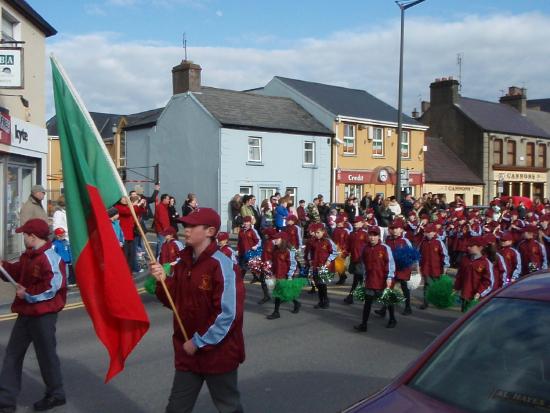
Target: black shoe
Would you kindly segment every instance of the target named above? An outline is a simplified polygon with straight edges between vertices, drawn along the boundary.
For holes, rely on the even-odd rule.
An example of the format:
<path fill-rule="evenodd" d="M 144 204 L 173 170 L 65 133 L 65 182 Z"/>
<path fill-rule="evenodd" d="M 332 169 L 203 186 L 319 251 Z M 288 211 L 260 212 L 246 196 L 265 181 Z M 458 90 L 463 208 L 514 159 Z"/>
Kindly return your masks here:
<path fill-rule="evenodd" d="M 259 301 L 258 300 L 258 304 L 261 305 L 262 305 L 267 302 L 271 300 L 271 297 L 265 296 Z"/>
<path fill-rule="evenodd" d="M 367 330 L 367 324 L 361 323 L 362 324 L 355 325 L 354 328 L 356 331 L 361 332 L 366 332 Z"/>
<path fill-rule="evenodd" d="M 268 320 L 272 320 L 280 318 L 280 313 L 276 311 L 274 311 L 274 312 L 266 317 Z"/>
<path fill-rule="evenodd" d="M 16 407 L 14 406 L 0 406 L 0 413 L 15 413 L 16 411 Z"/>
<path fill-rule="evenodd" d="M 393 320 L 389 320 L 388 325 L 387 323 L 386 328 L 395 328 L 397 323 L 395 319 L 391 319 Z"/>
<path fill-rule="evenodd" d="M 424 303 L 418 307 L 419 309 L 424 310 L 428 308 L 428 304 L 426 303 Z"/>
<path fill-rule="evenodd" d="M 383 318 L 385 317 L 386 311 L 385 309 L 377 309 L 379 310 L 375 310 L 374 313 Z"/>
<path fill-rule="evenodd" d="M 350 305 L 354 303 L 353 295 L 351 294 L 349 294 L 343 301 L 345 302 L 343 303 Z"/>
<path fill-rule="evenodd" d="M 405 308 L 401 314 L 404 315 L 410 315 L 412 314 L 412 310 L 410 306 L 409 306 L 405 307 Z"/>
<path fill-rule="evenodd" d="M 292 311 L 291 309 L 291 313 L 295 314 L 299 313 L 301 307 L 301 303 L 297 302 L 294 306 L 294 308 Z"/>
<path fill-rule="evenodd" d="M 37 402 L 33 405 L 35 411 L 44 411 L 52 409 L 55 407 L 63 405 L 67 404 L 66 403 L 66 399 L 64 398 L 60 398 L 52 396 L 46 396 L 41 400 Z"/>

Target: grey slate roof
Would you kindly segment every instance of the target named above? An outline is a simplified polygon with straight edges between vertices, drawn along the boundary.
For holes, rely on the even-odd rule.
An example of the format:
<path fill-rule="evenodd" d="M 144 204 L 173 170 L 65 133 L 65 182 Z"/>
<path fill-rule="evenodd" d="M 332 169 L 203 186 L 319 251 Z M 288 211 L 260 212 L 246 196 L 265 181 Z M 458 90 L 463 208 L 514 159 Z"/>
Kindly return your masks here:
<path fill-rule="evenodd" d="M 550 134 L 550 113 L 542 110 L 527 109 L 526 115 L 529 120 L 543 130 L 549 134 Z"/>
<path fill-rule="evenodd" d="M 548 112 L 550 112 L 550 98 L 545 98 L 547 99 L 533 99 L 527 100 L 527 106 L 528 108 L 533 107 L 540 107 L 540 110 Z"/>
<path fill-rule="evenodd" d="M 333 132 L 321 124 L 299 105 L 289 98 L 275 97 L 208 87 L 202 87 L 200 92 L 192 93 L 204 107 L 224 126 L 242 129 L 257 129 L 290 132 L 305 134 L 333 136 Z"/>
<path fill-rule="evenodd" d="M 440 138 L 426 136 L 427 151 L 425 153 L 425 175 L 426 183 L 464 184 L 476 185 L 483 184 L 483 180 L 474 173 L 468 167 Z"/>
<path fill-rule="evenodd" d="M 7 0 L 7 4 L 8 3 L 22 14 L 45 34 L 46 37 L 54 36 L 58 31 L 54 28 L 37 12 L 24 0 Z"/>
<path fill-rule="evenodd" d="M 90 115 L 96 126 L 101 136 L 105 140 L 113 138 L 113 134 L 112 129 L 113 125 L 117 125 L 123 115 L 105 113 L 95 112 L 90 112 Z M 57 124 L 56 115 L 49 119 L 46 123 L 47 130 L 49 136 L 58 136 Z"/>
<path fill-rule="evenodd" d="M 484 130 L 493 132 L 506 133 L 515 135 L 541 137 L 550 139 L 550 134 L 536 125 L 514 108 L 506 104 L 492 102 L 463 97 L 459 97 L 458 103 L 456 105 L 464 114 Z"/>
<path fill-rule="evenodd" d="M 397 123 L 398 113 L 396 109 L 374 96 L 363 90 L 342 87 L 276 76 L 275 78 L 279 80 L 315 102 L 327 110 L 335 115 L 354 117 Z M 407 115 L 403 114 L 403 124 L 423 126 L 423 125 Z"/>
<path fill-rule="evenodd" d="M 126 116 L 127 123 L 125 128 L 125 130 L 138 129 L 146 127 L 151 127 L 155 125 L 159 117 L 164 109 L 163 107 L 133 114 Z"/>

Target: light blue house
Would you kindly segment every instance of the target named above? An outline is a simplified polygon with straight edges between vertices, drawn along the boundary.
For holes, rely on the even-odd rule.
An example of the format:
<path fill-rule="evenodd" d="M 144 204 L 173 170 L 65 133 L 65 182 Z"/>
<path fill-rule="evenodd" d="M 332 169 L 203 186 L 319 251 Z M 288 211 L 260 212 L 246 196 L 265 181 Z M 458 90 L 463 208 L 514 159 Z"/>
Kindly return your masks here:
<path fill-rule="evenodd" d="M 258 204 L 277 192 L 290 192 L 296 204 L 299 199 L 310 201 L 318 194 L 330 194 L 331 146 L 333 134 L 291 99 L 200 86 L 200 66 L 185 61 L 173 69 L 174 94 L 164 109 L 130 116 L 126 136 L 126 153 L 128 167 L 160 164 L 161 193 L 173 194 L 179 207 L 188 193 L 196 193 L 200 206 L 213 207 L 221 213 L 223 227 L 230 228 L 229 202 L 235 194 L 255 194 Z"/>

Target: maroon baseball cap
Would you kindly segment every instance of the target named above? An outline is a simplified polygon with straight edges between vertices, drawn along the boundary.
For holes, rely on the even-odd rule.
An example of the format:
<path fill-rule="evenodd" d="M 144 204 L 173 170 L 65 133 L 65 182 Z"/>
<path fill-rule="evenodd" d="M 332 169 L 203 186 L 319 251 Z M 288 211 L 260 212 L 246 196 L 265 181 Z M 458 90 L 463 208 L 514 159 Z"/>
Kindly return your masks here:
<path fill-rule="evenodd" d="M 298 222 L 298 219 L 296 215 L 291 214 L 287 216 L 286 220 L 287 222 L 289 221 Z"/>
<path fill-rule="evenodd" d="M 206 225 L 210 227 L 214 227 L 217 232 L 220 228 L 221 224 L 221 220 L 219 214 L 214 210 L 210 208 L 198 208 L 185 216 L 180 218 L 180 220 L 184 225 L 193 226 L 202 225 Z"/>
<path fill-rule="evenodd" d="M 276 233 L 272 236 L 272 239 L 279 239 L 288 240 L 288 234 L 285 232 L 281 231 Z"/>
<path fill-rule="evenodd" d="M 538 227 L 535 225 L 527 225 L 523 230 L 523 232 L 529 232 L 535 234 L 539 233 L 538 232 Z"/>
<path fill-rule="evenodd" d="M 483 236 L 486 244 L 492 244 L 497 242 L 497 239 L 495 235 L 491 233 L 488 233 Z"/>
<path fill-rule="evenodd" d="M 437 229 L 435 225 L 431 223 L 429 224 L 427 224 L 424 228 L 424 233 L 437 232 Z"/>
<path fill-rule="evenodd" d="M 369 235 L 380 235 L 380 228 L 377 226 L 369 226 L 368 230 L 367 231 Z"/>
<path fill-rule="evenodd" d="M 484 246 L 486 242 L 483 236 L 475 236 L 470 238 L 469 238 L 467 242 L 467 246 L 479 246 L 483 247 Z"/>
<path fill-rule="evenodd" d="M 224 241 L 229 239 L 229 234 L 226 232 L 219 232 L 217 235 L 217 240 L 220 241 Z"/>
<path fill-rule="evenodd" d="M 50 231 L 47 222 L 42 219 L 36 218 L 28 220 L 24 225 L 17 228 L 15 232 L 18 233 L 32 234 L 41 239 L 46 240 L 48 239 Z"/>
<path fill-rule="evenodd" d="M 512 233 L 507 231 L 508 232 L 503 232 L 500 236 L 500 241 L 513 241 L 514 239 Z"/>
<path fill-rule="evenodd" d="M 160 233 L 161 236 L 169 236 L 167 235 L 175 236 L 177 233 L 176 229 L 170 226 L 161 232 Z"/>
<path fill-rule="evenodd" d="M 404 226 L 404 224 L 401 219 L 396 219 L 389 225 L 389 229 L 403 228 Z"/>

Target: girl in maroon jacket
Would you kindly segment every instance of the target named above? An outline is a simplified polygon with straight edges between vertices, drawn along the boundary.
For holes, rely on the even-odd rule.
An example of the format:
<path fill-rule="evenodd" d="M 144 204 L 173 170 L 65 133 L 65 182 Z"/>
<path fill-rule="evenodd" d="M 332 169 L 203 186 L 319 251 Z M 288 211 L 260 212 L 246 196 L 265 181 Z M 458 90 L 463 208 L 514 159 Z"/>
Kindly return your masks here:
<path fill-rule="evenodd" d="M 338 255 L 337 247 L 328 237 L 327 231 L 323 224 L 319 223 L 310 225 L 310 230 L 314 231 L 313 253 L 313 257 L 311 261 L 311 266 L 313 270 L 313 277 L 318 290 L 319 302 L 314 308 L 319 309 L 325 309 L 329 308 L 329 302 L 326 282 L 319 277 L 318 274 L 322 267 L 326 267 L 329 272 L 334 272 L 334 261 Z"/>
<path fill-rule="evenodd" d="M 179 262 L 180 258 L 180 252 L 184 249 L 184 245 L 177 239 L 177 232 L 173 227 L 169 227 L 160 234 L 164 237 L 164 242 L 163 242 L 158 260 L 159 264 L 169 264 L 173 268 Z"/>
<path fill-rule="evenodd" d="M 482 255 L 482 249 L 484 245 L 483 237 L 471 237 L 468 241 L 468 255 L 462 258 L 455 280 L 454 289 L 460 291 L 460 295 L 462 302 L 462 312 L 466 312 L 472 300 L 478 300 L 491 292 L 493 286 L 494 280 L 492 264 L 486 257 Z"/>
<path fill-rule="evenodd" d="M 449 259 L 446 247 L 442 241 L 436 237 L 436 227 L 432 224 L 427 224 L 424 229 L 424 240 L 419 244 L 420 260 L 419 264 L 420 268 L 420 271 L 424 281 L 424 303 L 418 308 L 425 309 L 429 306 L 426 297 L 427 288 L 435 279 L 439 279 L 440 277 L 449 266 Z"/>
<path fill-rule="evenodd" d="M 301 227 L 297 225 L 299 219 L 294 215 L 289 215 L 286 219 L 286 225 L 283 230 L 288 234 L 288 240 L 290 247 L 299 250 L 302 245 L 302 231 Z"/>
<path fill-rule="evenodd" d="M 532 272 L 543 269 L 547 269 L 547 260 L 545 247 L 536 238 L 538 235 L 538 228 L 534 225 L 529 225 L 524 228 L 523 233 L 524 240 L 518 244 L 518 249 L 522 258 L 522 275 L 526 275 Z"/>
<path fill-rule="evenodd" d="M 345 259 L 348 255 L 347 249 L 348 247 L 348 239 L 351 232 L 345 227 L 346 221 L 345 217 L 343 215 L 339 215 L 336 219 L 336 227 L 333 232 L 332 239 L 336 245 L 338 249 L 340 258 Z M 344 284 L 347 278 L 344 266 L 344 272 L 338 274 L 340 279 L 336 283 L 336 285 L 340 285 Z"/>
<path fill-rule="evenodd" d="M 364 227 L 365 223 L 362 217 L 358 216 L 353 223 L 354 227 L 354 231 L 350 235 L 348 239 L 348 244 L 347 251 L 349 252 L 350 256 L 349 272 L 353 275 L 353 280 L 350 292 L 344 300 L 344 304 L 353 304 L 353 293 L 357 286 L 363 282 L 365 269 L 362 260 L 362 253 L 368 241 L 368 234 Z"/>
<path fill-rule="evenodd" d="M 484 254 L 492 264 L 493 276 L 494 277 L 493 282 L 492 290 L 496 290 L 507 284 L 508 276 L 507 271 L 507 267 L 504 258 L 497 250 L 497 240 L 493 233 L 488 233 L 483 236 L 485 246 L 483 252 Z"/>
<path fill-rule="evenodd" d="M 507 270 L 507 278 L 505 284 L 507 285 L 511 283 L 516 281 L 521 275 L 522 265 L 522 261 L 520 253 L 512 246 L 514 241 L 513 236 L 510 232 L 506 231 L 500 235 L 500 248 L 499 252 L 502 256 L 504 260 Z"/>
<path fill-rule="evenodd" d="M 248 268 L 247 266 L 248 262 L 246 255 L 249 251 L 254 251 L 261 247 L 261 240 L 259 235 L 255 228 L 252 225 L 252 216 L 245 216 L 243 219 L 243 224 L 238 236 L 238 244 L 237 244 L 239 259 L 239 265 L 241 268 L 241 276 L 244 277 Z M 254 274 L 254 281 L 259 281 L 258 277 Z"/>
<path fill-rule="evenodd" d="M 277 280 L 283 280 L 292 279 L 297 269 L 297 262 L 295 256 L 295 251 L 291 250 L 288 239 L 288 234 L 284 232 L 279 232 L 273 235 L 273 241 L 274 247 L 272 255 L 272 271 L 273 277 Z M 282 301 L 282 299 L 277 296 L 277 284 L 274 291 L 275 303 L 275 307 L 273 313 L 266 318 L 270 320 L 281 318 L 280 317 L 279 309 Z M 301 306 L 300 302 L 293 298 L 294 309 L 291 312 L 295 314 L 298 313 Z"/>
<path fill-rule="evenodd" d="M 385 288 L 392 288 L 393 282 L 395 275 L 395 265 L 390 247 L 384 244 L 380 240 L 380 227 L 373 226 L 368 228 L 368 242 L 363 252 L 362 257 L 365 269 L 365 300 L 362 317 L 362 322 L 358 325 L 354 326 L 355 330 L 362 332 L 367 332 L 367 324 L 370 314 L 373 301 L 381 296 Z M 390 318 L 386 328 L 393 328 L 397 325 L 394 313 L 394 306 L 390 305 L 388 308 Z"/>
<path fill-rule="evenodd" d="M 389 235 L 386 239 L 386 244 L 392 249 L 392 255 L 394 251 L 399 248 L 413 248 L 412 244 L 408 239 L 403 236 L 403 223 L 399 220 L 394 220 L 389 227 Z M 409 268 L 397 269 L 396 268 L 394 281 L 399 283 L 405 299 L 405 308 L 402 314 L 405 315 L 410 315 L 412 311 L 410 304 L 410 291 L 407 283 L 410 279 L 412 271 L 412 267 L 407 267 Z M 378 310 L 374 312 L 384 317 L 386 310 L 384 306 L 380 311 Z"/>

